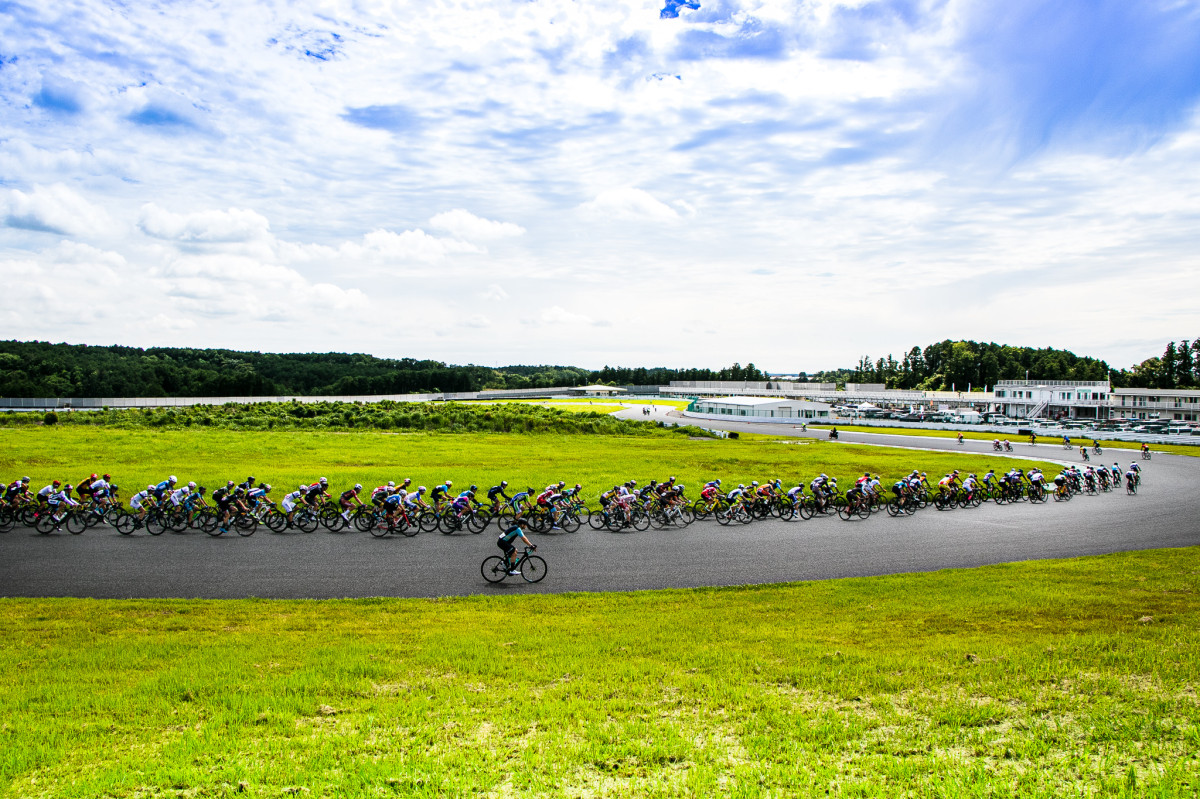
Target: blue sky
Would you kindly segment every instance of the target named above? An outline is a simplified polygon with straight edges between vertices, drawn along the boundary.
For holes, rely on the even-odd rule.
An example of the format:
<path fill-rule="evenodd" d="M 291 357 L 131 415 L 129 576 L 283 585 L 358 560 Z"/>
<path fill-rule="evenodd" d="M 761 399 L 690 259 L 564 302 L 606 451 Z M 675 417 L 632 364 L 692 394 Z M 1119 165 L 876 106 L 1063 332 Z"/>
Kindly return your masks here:
<path fill-rule="evenodd" d="M 750 360 L 772 371 L 828 369 L 949 337 L 1068 348 L 1125 366 L 1159 352 L 1166 340 L 1200 336 L 1200 114 L 1200 4 L 1174 1 L 984 2 L 927 1 L 699 2 L 282 2 L 181 4 L 0 0 L 0 269 L 12 276 L 0 312 L 0 336 L 100 344 L 210 346 L 283 351 L 337 350 L 471 362 L 718 366 Z"/>

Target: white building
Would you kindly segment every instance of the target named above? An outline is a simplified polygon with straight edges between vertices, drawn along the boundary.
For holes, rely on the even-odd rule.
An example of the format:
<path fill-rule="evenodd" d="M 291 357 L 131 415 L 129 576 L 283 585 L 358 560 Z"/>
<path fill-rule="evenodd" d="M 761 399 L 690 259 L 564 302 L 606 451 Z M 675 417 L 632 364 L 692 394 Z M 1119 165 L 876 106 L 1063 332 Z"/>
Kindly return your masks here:
<path fill-rule="evenodd" d="M 1130 389 L 1113 389 L 1111 414 L 1113 418 L 1146 420 L 1151 419 L 1192 422 L 1200 421 L 1200 390 L 1172 389 Z"/>
<path fill-rule="evenodd" d="M 1015 418 L 1034 418 L 1103 420 L 1108 418 L 1111 399 L 1109 381 L 1067 381 L 1005 380 L 997 383 L 994 389 L 994 402 L 998 411 Z"/>
<path fill-rule="evenodd" d="M 803 422 L 829 418 L 832 410 L 830 404 L 805 400 L 792 400 L 775 397 L 740 397 L 703 398 L 692 402 L 685 411 L 685 415 L 751 421 Z"/>

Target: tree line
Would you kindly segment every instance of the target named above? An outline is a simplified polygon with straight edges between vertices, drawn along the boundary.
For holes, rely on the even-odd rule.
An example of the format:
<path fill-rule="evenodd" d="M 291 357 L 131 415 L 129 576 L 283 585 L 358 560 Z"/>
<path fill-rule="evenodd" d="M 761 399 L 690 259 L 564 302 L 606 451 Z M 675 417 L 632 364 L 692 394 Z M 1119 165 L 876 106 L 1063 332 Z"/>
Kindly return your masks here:
<path fill-rule="evenodd" d="M 8 340 L 0 342 L 0 396 L 16 398 L 35 397 L 194 397 L 295 395 L 328 396 L 463 392 L 497 389 L 569 387 L 600 383 L 611 385 L 664 385 L 673 380 L 762 380 L 766 377 L 751 364 L 718 370 L 692 369 L 605 367 L 598 371 L 569 366 L 506 366 L 452 365 L 433 360 L 379 358 L 362 353 L 266 353 L 211 349 L 169 348 L 138 348 Z"/>
<path fill-rule="evenodd" d="M 891 355 L 873 360 L 863 355 L 854 369 L 820 373 L 811 379 L 844 382 L 883 383 L 889 388 L 932 390 L 981 390 L 992 387 L 1000 380 L 1050 380 L 1110 381 L 1113 388 L 1192 388 L 1200 386 L 1200 340 L 1168 343 L 1163 356 L 1150 358 L 1128 369 L 1113 369 L 1105 361 L 1051 348 L 1016 347 L 991 343 L 945 340 L 924 348 L 914 347 L 897 360 Z"/>

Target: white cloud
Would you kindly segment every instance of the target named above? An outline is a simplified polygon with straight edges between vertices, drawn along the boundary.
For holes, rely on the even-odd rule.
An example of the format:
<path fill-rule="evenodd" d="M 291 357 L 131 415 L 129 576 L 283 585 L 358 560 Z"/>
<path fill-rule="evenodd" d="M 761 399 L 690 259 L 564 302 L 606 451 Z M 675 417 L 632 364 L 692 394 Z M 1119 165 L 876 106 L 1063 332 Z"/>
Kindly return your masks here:
<path fill-rule="evenodd" d="M 105 233 L 111 227 L 111 221 L 105 212 L 62 183 L 56 183 L 49 186 L 35 185 L 29 193 L 14 189 L 0 195 L 0 218 L 9 227 L 67 235 L 93 236 Z"/>
<path fill-rule="evenodd" d="M 419 229 L 397 232 L 378 229 L 364 235 L 361 245 L 352 243 L 342 245 L 341 250 L 348 254 L 380 258 L 388 260 L 408 260 L 434 264 L 453 254 L 472 254 L 484 252 L 481 248 L 469 243 L 452 239 L 434 237 Z"/>
<path fill-rule="evenodd" d="M 589 216 L 593 216 L 631 221 L 674 222 L 680 219 L 679 213 L 647 192 L 637 188 L 627 187 L 606 190 L 597 195 L 593 200 L 581 205 L 579 209 Z"/>
<path fill-rule="evenodd" d="M 165 240 L 207 243 L 242 242 L 263 238 L 269 235 L 269 222 L 265 217 L 251 210 L 232 208 L 225 211 L 207 210 L 184 214 L 178 214 L 167 211 L 149 202 L 141 208 L 138 221 L 139 228 L 148 235 Z"/>
<path fill-rule="evenodd" d="M 481 295 L 483 298 L 494 301 L 500 301 L 510 298 L 508 292 L 501 286 L 493 283 L 488 285 L 487 289 Z"/>
<path fill-rule="evenodd" d="M 486 241 L 520 236 L 526 233 L 524 228 L 513 223 L 495 221 L 482 218 L 462 209 L 457 209 L 441 213 L 431 218 L 429 223 L 432 228 L 446 231 L 459 238 L 471 241 Z"/>

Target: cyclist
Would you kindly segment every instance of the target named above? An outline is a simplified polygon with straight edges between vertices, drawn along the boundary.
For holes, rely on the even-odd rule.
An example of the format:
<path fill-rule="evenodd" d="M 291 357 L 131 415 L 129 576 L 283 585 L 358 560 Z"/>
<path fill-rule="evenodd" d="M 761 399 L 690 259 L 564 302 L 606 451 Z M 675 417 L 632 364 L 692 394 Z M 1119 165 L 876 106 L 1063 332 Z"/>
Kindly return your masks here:
<path fill-rule="evenodd" d="M 1135 462 L 1131 462 L 1129 470 L 1134 472 L 1136 476 L 1136 482 L 1140 485 L 1140 466 Z"/>
<path fill-rule="evenodd" d="M 800 483 L 786 492 L 785 496 L 788 503 L 790 503 L 793 508 L 797 508 L 802 504 L 804 495 L 804 487 L 802 483 Z"/>
<path fill-rule="evenodd" d="M 1029 436 L 1029 441 L 1031 445 L 1036 445 L 1037 438 L 1036 434 L 1035 434 L 1031 432 Z"/>
<path fill-rule="evenodd" d="M 811 481 L 810 486 L 816 504 L 819 510 L 823 511 L 826 503 L 829 477 L 826 474 L 822 473 Z"/>
<path fill-rule="evenodd" d="M 511 557 L 515 549 L 514 542 L 518 537 L 529 547 L 536 551 L 537 547 L 529 540 L 519 525 L 515 525 L 500 534 L 496 544 L 504 552 L 504 561 L 510 575 L 516 575 L 520 572 L 514 569 Z"/>
<path fill-rule="evenodd" d="M 188 494 L 183 503 L 183 507 L 187 515 L 189 524 L 194 520 L 199 513 L 201 509 L 208 506 L 204 499 L 204 495 L 206 491 L 205 486 L 197 486 Z"/>
<path fill-rule="evenodd" d="M 1087 445 L 1081 445 L 1079 449 L 1082 461 L 1090 461 Z"/>
<path fill-rule="evenodd" d="M 1127 485 L 1131 485 L 1136 489 L 1140 481 L 1139 470 L 1136 468 L 1136 464 L 1131 464 L 1130 468 L 1125 473 Z"/>
<path fill-rule="evenodd" d="M 28 488 L 31 478 L 26 476 L 14 481 L 7 486 L 4 496 L 4 502 L 11 505 L 14 505 L 20 500 L 29 496 L 29 490 Z"/>
<path fill-rule="evenodd" d="M 430 498 L 436 510 L 440 510 L 443 503 L 450 498 L 450 492 L 453 484 L 451 480 L 448 480 L 443 484 L 435 486 L 430 493 Z"/>
<path fill-rule="evenodd" d="M 1003 445 L 1006 451 L 1010 452 L 1014 450 L 1013 449 L 1011 443 L 1006 438 L 1003 442 Z"/>
<path fill-rule="evenodd" d="M 471 510 L 472 506 L 479 507 L 479 503 L 475 502 L 475 498 L 477 490 L 477 485 L 471 485 L 468 489 L 460 493 L 451 503 L 451 507 L 457 518 L 461 519 L 463 516 Z"/>
<path fill-rule="evenodd" d="M 62 484 L 60 480 L 55 480 L 38 491 L 36 497 L 39 507 L 46 505 L 51 497 L 59 492 Z"/>
<path fill-rule="evenodd" d="M 964 436 L 962 432 L 957 433 L 957 443 L 960 445 L 964 444 Z"/>
<path fill-rule="evenodd" d="M 556 504 L 561 495 L 558 491 L 558 486 L 552 484 L 536 497 L 536 505 L 540 508 L 544 509 L 548 515 L 551 523 L 551 529 L 557 530 L 561 529 L 557 523 L 557 509 Z"/>
<path fill-rule="evenodd" d="M 505 501 L 511 501 L 511 497 L 509 497 L 505 491 L 508 484 L 508 480 L 503 480 L 498 484 L 488 489 L 487 494 L 488 499 L 491 503 L 491 513 L 496 514 L 500 509 L 502 502 L 501 498 Z"/>
<path fill-rule="evenodd" d="M 275 504 L 269 499 L 268 495 L 272 488 L 271 484 L 265 483 L 261 483 L 258 487 L 250 489 L 247 493 L 247 500 L 252 511 L 257 511 L 261 508 L 262 513 L 256 514 L 261 518 L 262 514 L 266 512 L 268 506 L 272 506 Z"/>
<path fill-rule="evenodd" d="M 191 491 L 196 485 L 194 482 L 189 482 L 189 484 L 171 492 L 168 496 L 168 498 L 173 508 L 179 509 L 189 495 Z"/>
<path fill-rule="evenodd" d="M 1064 434 L 1062 437 L 1062 441 L 1064 449 L 1071 449 L 1071 440 L 1068 435 Z"/>
<path fill-rule="evenodd" d="M 893 484 L 891 489 L 897 500 L 898 507 L 903 511 L 907 512 L 908 501 L 911 491 L 910 482 L 910 478 L 902 478 Z"/>
<path fill-rule="evenodd" d="M 322 497 L 329 498 L 330 496 L 327 490 L 328 486 L 328 481 L 325 477 L 321 477 L 318 482 L 311 484 L 305 494 L 304 499 L 304 503 L 314 509 L 318 508 Z"/>
<path fill-rule="evenodd" d="M 105 473 L 102 478 L 98 478 L 92 481 L 89 487 L 91 496 L 96 505 L 103 508 L 109 505 L 111 496 L 111 475 Z M 79 494 L 79 488 L 75 489 Z"/>
<path fill-rule="evenodd" d="M 252 476 L 248 476 L 247 480 L 237 485 L 242 488 L 247 495 L 255 488 L 255 478 Z"/>
<path fill-rule="evenodd" d="M 284 496 L 281 503 L 286 515 L 287 525 L 290 529 L 297 504 L 301 504 L 309 486 L 301 484 L 296 491 L 290 493 Z"/>
<path fill-rule="evenodd" d="M 341 516 L 348 522 L 350 522 L 350 514 L 352 507 L 356 504 L 360 507 L 364 506 L 358 495 L 362 489 L 362 485 L 357 483 L 351 488 L 341 493 L 339 497 L 339 503 L 342 510 Z"/>
<path fill-rule="evenodd" d="M 50 515 L 55 524 L 55 530 L 65 516 L 66 512 L 71 508 L 81 504 L 71 497 L 73 486 L 69 483 L 61 487 L 61 490 L 51 495 L 47 499 L 47 503 Z M 57 515 L 61 509 L 63 515 Z"/>
<path fill-rule="evenodd" d="M 219 499 L 216 491 L 212 494 L 217 503 L 218 513 L 218 526 L 222 533 L 228 532 L 228 524 L 235 512 L 246 513 L 248 509 L 244 501 L 246 492 L 244 488 L 238 487 L 231 492 L 227 489 Z"/>
<path fill-rule="evenodd" d="M 381 508 L 387 499 L 394 494 L 396 490 L 394 481 L 390 481 L 385 485 L 378 486 L 371 491 L 370 498 L 371 503 L 377 508 Z"/>
<path fill-rule="evenodd" d="M 93 473 L 76 485 L 75 491 L 79 496 L 81 501 L 89 498 L 93 493 L 93 485 L 98 478 L 97 473 Z"/>
<path fill-rule="evenodd" d="M 992 443 L 994 451 L 1000 451 L 1002 448 L 1002 446 L 998 438 L 994 439 Z"/>
<path fill-rule="evenodd" d="M 157 500 L 154 493 L 155 489 L 155 485 L 148 485 L 145 490 L 134 494 L 130 499 L 129 507 L 131 511 L 138 511 L 138 518 L 135 523 L 136 527 L 140 527 L 143 523 L 149 508 L 157 504 Z"/>
<path fill-rule="evenodd" d="M 154 487 L 154 491 L 156 500 L 161 503 L 168 494 L 173 491 L 177 481 L 176 476 L 172 475 L 165 480 L 161 482 Z"/>
<path fill-rule="evenodd" d="M 1141 453 L 1143 458 L 1148 458 L 1150 455 L 1150 450 L 1149 446 L 1147 442 L 1143 442 L 1141 445 Z"/>
<path fill-rule="evenodd" d="M 416 491 L 405 494 L 403 500 L 405 511 L 411 518 L 415 518 L 418 513 L 431 507 L 423 499 L 427 489 L 425 486 L 419 486 Z"/>
<path fill-rule="evenodd" d="M 1065 470 L 1062 470 L 1053 480 L 1055 487 L 1055 493 L 1060 496 L 1069 496 L 1070 490 L 1068 486 L 1068 476 Z"/>
<path fill-rule="evenodd" d="M 519 520 L 528 512 L 532 510 L 531 499 L 535 494 L 533 487 L 529 486 L 524 491 L 518 492 L 510 499 L 509 505 L 514 512 L 514 519 Z"/>

